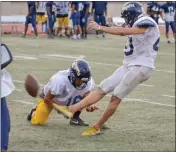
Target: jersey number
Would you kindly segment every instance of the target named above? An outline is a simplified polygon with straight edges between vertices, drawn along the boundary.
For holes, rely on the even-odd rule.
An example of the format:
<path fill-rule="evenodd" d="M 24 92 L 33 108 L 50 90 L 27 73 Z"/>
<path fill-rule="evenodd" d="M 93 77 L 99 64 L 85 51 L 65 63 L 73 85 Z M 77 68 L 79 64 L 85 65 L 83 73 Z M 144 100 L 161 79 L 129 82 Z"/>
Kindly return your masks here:
<path fill-rule="evenodd" d="M 168 9 L 170 13 L 173 12 L 174 12 L 174 10 L 173 6 L 169 6 L 171 7 L 168 7 Z"/>
<path fill-rule="evenodd" d="M 126 56 L 132 55 L 134 51 L 134 47 L 132 43 L 133 41 L 132 42 L 132 37 L 129 38 L 129 43 L 130 51 L 128 52 L 124 52 Z M 158 51 L 159 47 L 160 38 L 159 37 L 155 43 L 154 42 L 153 49 L 154 51 Z M 125 46 L 125 49 L 127 49 L 127 46 Z"/>
<path fill-rule="evenodd" d="M 159 47 L 160 38 L 159 37 L 155 43 L 154 42 L 153 49 L 154 51 L 158 51 Z"/>
<path fill-rule="evenodd" d="M 81 99 L 82 101 L 83 97 L 79 95 L 75 97 L 74 96 L 73 103 L 71 104 L 75 104 L 78 103 Z M 69 99 L 67 106 L 70 106 L 72 99 L 72 97 L 70 98 Z"/>
<path fill-rule="evenodd" d="M 132 37 L 129 37 L 129 43 L 130 51 L 128 52 L 124 52 L 126 56 L 132 55 L 134 51 L 134 47 L 132 43 L 133 42 Z M 127 46 L 125 46 L 125 49 L 127 49 Z"/>

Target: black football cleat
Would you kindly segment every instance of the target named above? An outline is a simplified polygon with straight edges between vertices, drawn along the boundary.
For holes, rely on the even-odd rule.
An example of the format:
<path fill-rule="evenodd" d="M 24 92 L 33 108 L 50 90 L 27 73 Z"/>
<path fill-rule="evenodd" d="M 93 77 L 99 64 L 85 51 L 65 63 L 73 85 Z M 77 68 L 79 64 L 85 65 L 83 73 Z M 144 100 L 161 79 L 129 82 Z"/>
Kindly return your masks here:
<path fill-rule="evenodd" d="M 87 123 L 82 119 L 78 117 L 79 118 L 72 118 L 70 121 L 70 125 L 83 126 L 89 126 L 89 124 Z"/>

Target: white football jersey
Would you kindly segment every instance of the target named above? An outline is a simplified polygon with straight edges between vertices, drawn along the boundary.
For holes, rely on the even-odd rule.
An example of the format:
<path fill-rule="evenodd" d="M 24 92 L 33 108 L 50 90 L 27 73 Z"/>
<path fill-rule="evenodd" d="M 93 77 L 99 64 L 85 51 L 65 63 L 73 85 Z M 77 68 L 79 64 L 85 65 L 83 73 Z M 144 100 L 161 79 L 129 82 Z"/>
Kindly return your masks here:
<path fill-rule="evenodd" d="M 41 2 L 43 1 L 39 2 L 39 7 L 38 5 L 37 12 L 40 13 L 45 13 L 46 11 L 46 2 Z"/>
<path fill-rule="evenodd" d="M 7 72 L 5 68 L 1 70 L 1 98 L 5 97 L 12 93 L 14 91 L 15 87 L 12 81 L 12 79 L 10 73 Z"/>
<path fill-rule="evenodd" d="M 154 62 L 157 55 L 157 52 L 159 47 L 160 35 L 160 31 L 158 26 L 154 20 L 150 17 L 146 16 L 144 16 L 140 18 L 133 24 L 133 28 L 134 27 L 140 24 L 138 23 L 147 22 L 151 23 L 155 26 L 154 27 L 150 27 L 146 30 L 144 34 L 134 35 L 129 35 L 126 44 L 124 51 L 124 61 L 123 61 L 126 66 L 141 65 L 152 68 L 154 68 Z"/>
<path fill-rule="evenodd" d="M 56 95 L 53 99 L 57 104 L 62 105 L 66 105 L 68 106 L 78 102 L 83 99 L 83 96 L 88 92 L 95 87 L 95 84 L 93 79 L 92 76 L 90 80 L 87 84 L 85 88 L 81 90 L 77 90 L 72 84 L 68 78 L 69 74 L 69 70 L 63 70 L 58 72 L 50 78 L 49 82 L 44 86 L 44 88 L 43 92 L 45 96 L 48 91 L 52 92 L 51 93 L 51 94 Z"/>
<path fill-rule="evenodd" d="M 175 9 L 172 7 L 168 7 L 169 11 L 168 13 L 165 13 L 165 20 L 169 22 L 172 22 L 170 21 L 174 22 L 175 13 L 176 13 Z"/>
<path fill-rule="evenodd" d="M 78 11 L 82 11 L 84 7 L 83 3 L 81 2 L 79 2 L 78 7 Z"/>
<path fill-rule="evenodd" d="M 68 14 L 69 10 L 69 2 L 67 1 L 59 1 L 61 2 L 56 2 L 56 5 L 58 9 L 57 14 Z"/>

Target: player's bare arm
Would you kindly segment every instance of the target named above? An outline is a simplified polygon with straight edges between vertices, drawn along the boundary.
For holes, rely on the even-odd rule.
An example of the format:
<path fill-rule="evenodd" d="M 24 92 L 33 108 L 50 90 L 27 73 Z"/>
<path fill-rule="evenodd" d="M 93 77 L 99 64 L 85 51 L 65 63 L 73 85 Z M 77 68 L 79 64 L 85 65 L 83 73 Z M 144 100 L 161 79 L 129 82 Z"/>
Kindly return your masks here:
<path fill-rule="evenodd" d="M 92 112 L 100 108 L 96 107 L 98 106 L 92 105 L 90 105 L 86 107 L 86 111 L 88 112 Z M 90 92 L 90 91 L 86 93 L 85 93 L 83 97 L 84 99 L 87 95 L 88 97 L 88 95 Z"/>
<path fill-rule="evenodd" d="M 89 25 L 88 24 L 88 29 L 93 29 L 101 31 L 107 33 L 115 35 L 120 35 L 124 36 L 125 35 L 133 35 L 142 34 L 146 31 L 147 27 L 139 27 L 141 28 L 137 27 L 128 28 L 118 27 L 111 27 L 101 26 L 96 23 L 97 22 L 91 21 Z"/>
<path fill-rule="evenodd" d="M 47 102 L 52 102 L 52 99 L 56 96 L 50 93 L 52 92 L 48 91 L 44 98 L 44 101 Z"/>

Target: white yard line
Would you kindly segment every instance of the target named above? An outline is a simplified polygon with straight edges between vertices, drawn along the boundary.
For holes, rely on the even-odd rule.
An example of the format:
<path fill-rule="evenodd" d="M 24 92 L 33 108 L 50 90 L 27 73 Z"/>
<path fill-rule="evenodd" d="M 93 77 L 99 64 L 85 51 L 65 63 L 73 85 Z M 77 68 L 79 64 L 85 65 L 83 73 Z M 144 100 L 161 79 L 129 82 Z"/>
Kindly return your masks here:
<path fill-rule="evenodd" d="M 124 98 L 123 101 L 128 102 L 141 102 L 151 104 L 163 106 L 171 107 L 175 107 L 175 105 L 167 104 L 166 104 L 155 102 L 148 101 L 144 99 L 136 99 L 128 98 Z M 106 95 L 110 97 L 112 96 L 110 95 Z"/>
<path fill-rule="evenodd" d="M 13 82 L 20 83 L 24 84 L 24 81 L 17 80 L 13 80 Z M 39 86 L 46 86 L 43 84 L 39 84 Z"/>
<path fill-rule="evenodd" d="M 165 55 L 163 56 L 167 55 L 165 56 L 171 56 L 175 57 L 175 54 L 162 53 L 158 53 L 158 55 Z"/>
<path fill-rule="evenodd" d="M 23 101 L 24 100 L 12 100 L 10 101 L 21 103 L 29 105 L 34 105 L 35 103 Z"/>
<path fill-rule="evenodd" d="M 149 87 L 154 87 L 154 85 L 141 84 L 139 84 L 140 86 Z"/>
<path fill-rule="evenodd" d="M 131 101 L 136 102 L 141 102 L 151 104 L 163 106 L 174 107 L 176 106 L 174 105 L 166 104 L 155 102 L 148 101 L 143 99 L 136 99 L 128 98 L 124 98 L 123 102 L 124 101 L 127 102 Z M 20 100 L 13 100 L 13 101 L 22 103 L 26 104 L 24 103 L 29 104 L 33 104 L 31 103 Z M 12 80 L 15 82 L 20 83 L 25 83 L 23 81 L 17 80 Z M 109 94 L 105 96 L 107 96 L 109 97 L 113 96 Z M 40 86 L 45 86 L 42 84 L 40 84 Z"/>
<path fill-rule="evenodd" d="M 12 56 L 14 57 L 14 59 L 27 60 L 37 60 L 39 58 L 29 56 L 25 56 L 17 55 Z"/>
<path fill-rule="evenodd" d="M 155 69 L 155 71 L 163 72 L 168 73 L 174 73 L 175 75 L 175 71 L 165 70 Z"/>
<path fill-rule="evenodd" d="M 62 60 L 73 61 L 73 57 L 74 59 L 76 58 L 70 55 L 68 55 L 54 54 L 55 55 L 49 54 L 50 55 L 46 54 L 41 54 L 41 55 L 37 57 L 41 58 L 50 59 L 54 60 L 52 59 L 58 60 Z M 122 65 L 117 64 L 113 64 L 98 62 L 92 61 L 88 61 L 90 64 L 94 64 L 108 66 L 116 67 L 116 68 Z M 19 57 L 26 59 L 32 60 L 37 59 L 39 58 L 31 56 L 30 56 L 26 54 L 28 56 L 23 56 L 22 53 Z M 172 73 L 175 74 L 175 71 L 167 70 L 155 69 L 155 71 L 168 73 Z M 77 58 L 81 57 L 79 58 L 85 58 L 85 56 L 81 55 Z"/>
<path fill-rule="evenodd" d="M 112 51 L 110 50 L 114 51 L 112 50 L 116 51 L 119 50 L 117 48 L 113 48 L 109 47 L 108 48 L 106 47 L 102 47 L 100 42 L 99 45 L 93 46 L 86 46 L 86 48 L 93 49 L 97 48 L 98 46 L 98 49 L 103 50 Z M 66 46 L 71 47 L 84 48 L 85 46 L 86 45 L 72 44 L 67 44 Z M 158 52 L 158 55 L 169 56 L 173 56 L 174 58 L 175 54 L 169 53 L 162 53 Z M 63 43 L 59 44 L 60 45 L 64 45 L 65 46 L 65 44 L 61 44 Z M 125 44 L 123 43 L 121 42 L 121 44 Z M 119 42 L 118 43 L 119 45 Z"/>
<path fill-rule="evenodd" d="M 62 58 L 70 59 L 74 60 L 77 59 L 82 59 L 86 57 L 84 55 L 76 56 L 67 55 L 57 54 L 48 54 L 47 56 L 51 57 Z"/>
<path fill-rule="evenodd" d="M 175 96 L 167 95 L 168 94 L 164 94 L 161 96 L 166 97 L 175 98 Z"/>
<path fill-rule="evenodd" d="M 15 91 L 22 92 L 24 90 L 17 89 L 16 87 Z"/>
<path fill-rule="evenodd" d="M 122 101 L 127 102 L 141 102 L 151 104 L 157 105 L 170 107 L 174 107 L 175 109 L 175 105 L 166 104 L 154 102 L 148 101 L 141 99 L 136 99 L 124 98 L 124 100 Z M 35 105 L 35 103 L 23 101 L 24 100 L 11 100 L 11 101 L 25 104 L 30 105 Z"/>

